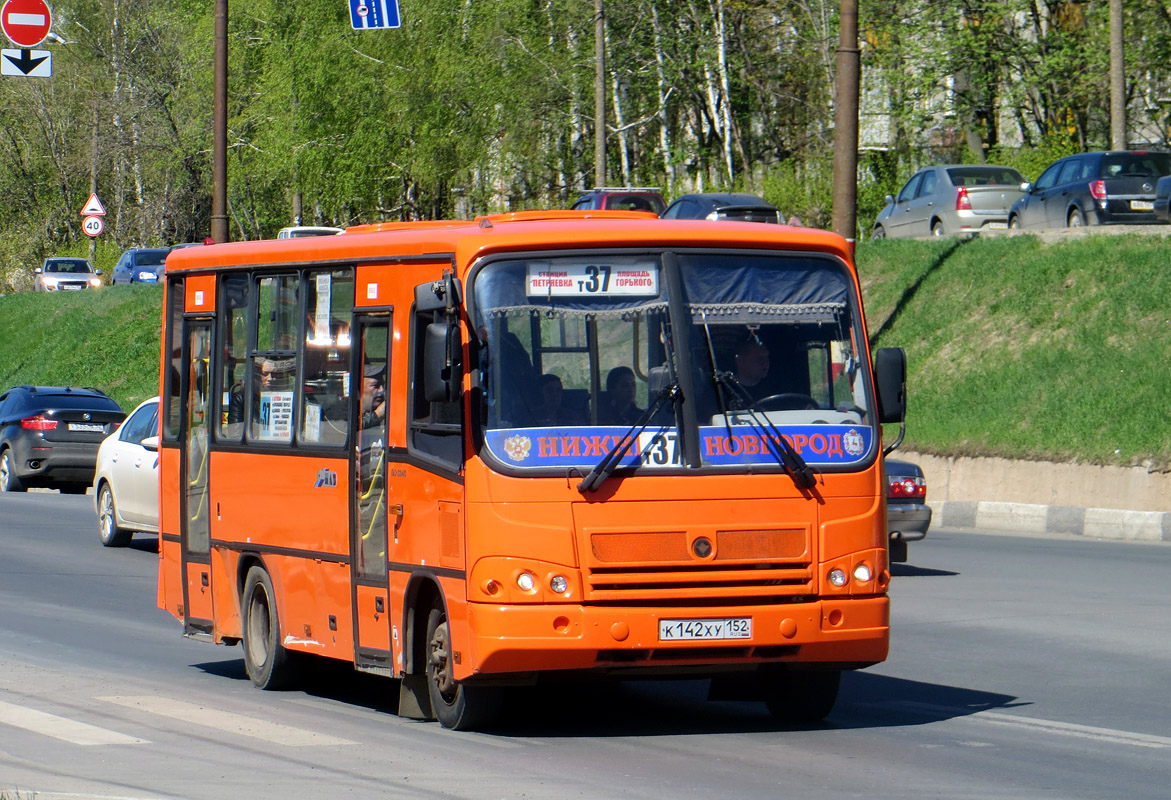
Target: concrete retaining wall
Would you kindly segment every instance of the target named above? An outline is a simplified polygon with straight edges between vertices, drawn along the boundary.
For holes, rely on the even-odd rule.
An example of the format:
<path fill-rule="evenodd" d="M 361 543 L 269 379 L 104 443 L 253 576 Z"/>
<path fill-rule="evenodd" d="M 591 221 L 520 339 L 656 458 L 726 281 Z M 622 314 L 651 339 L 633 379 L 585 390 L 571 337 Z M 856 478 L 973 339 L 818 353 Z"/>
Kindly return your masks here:
<path fill-rule="evenodd" d="M 1065 533 L 1100 538 L 1151 541 L 1171 541 L 1171 473 L 1154 472 L 1140 467 L 1131 468 L 1021 461 L 991 458 L 958 458 L 930 456 L 898 450 L 894 456 L 920 464 L 928 483 L 929 504 L 933 510 L 933 526 L 956 528 L 979 528 L 1027 533 Z"/>

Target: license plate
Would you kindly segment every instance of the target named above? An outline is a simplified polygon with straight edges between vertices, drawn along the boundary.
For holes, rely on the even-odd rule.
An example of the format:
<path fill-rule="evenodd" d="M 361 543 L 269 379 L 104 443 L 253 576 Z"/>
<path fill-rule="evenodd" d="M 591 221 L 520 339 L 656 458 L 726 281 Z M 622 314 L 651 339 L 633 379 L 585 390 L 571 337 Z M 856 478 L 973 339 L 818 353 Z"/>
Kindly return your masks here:
<path fill-rule="evenodd" d="M 1003 229 L 1007 229 L 1007 223 L 1003 222 L 991 222 L 984 225 L 988 229 L 994 229 L 998 230 Z"/>
<path fill-rule="evenodd" d="M 729 640 L 752 639 L 752 618 L 720 618 L 718 619 L 663 619 L 659 621 L 659 641 Z"/>
<path fill-rule="evenodd" d="M 58 287 L 62 290 L 68 291 L 75 290 L 81 290 L 83 287 L 80 285 L 75 285 L 65 284 Z"/>
<path fill-rule="evenodd" d="M 68 423 L 68 429 L 72 431 L 100 432 L 104 432 L 104 425 L 93 423 Z"/>
<path fill-rule="evenodd" d="M 1153 210 L 1154 205 L 1153 201 L 1131 200 L 1130 203 L 1131 210 L 1140 211 L 1146 211 Z"/>

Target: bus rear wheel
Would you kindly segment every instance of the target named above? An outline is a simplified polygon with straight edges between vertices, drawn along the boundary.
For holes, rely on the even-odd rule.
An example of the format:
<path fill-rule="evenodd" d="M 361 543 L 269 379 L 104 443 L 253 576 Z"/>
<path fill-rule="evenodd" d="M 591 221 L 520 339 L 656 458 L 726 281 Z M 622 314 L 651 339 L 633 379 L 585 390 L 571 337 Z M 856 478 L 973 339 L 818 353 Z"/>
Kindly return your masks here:
<path fill-rule="evenodd" d="M 250 568 L 247 574 L 242 605 L 244 612 L 242 639 L 246 672 L 254 684 L 261 688 L 270 690 L 284 688 L 295 682 L 297 671 L 295 661 L 281 643 L 279 621 L 272 582 L 266 571 L 258 565 Z"/>
<path fill-rule="evenodd" d="M 499 688 L 469 686 L 454 680 L 450 630 L 444 609 L 438 603 L 429 610 L 427 622 L 426 678 L 433 714 L 443 727 L 453 730 L 478 730 L 488 726 L 498 717 L 501 703 L 501 694 Z"/>
<path fill-rule="evenodd" d="M 831 712 L 836 702 L 840 685 L 841 671 L 835 669 L 771 673 L 766 678 L 765 703 L 773 717 L 782 722 L 802 725 L 820 722 Z"/>

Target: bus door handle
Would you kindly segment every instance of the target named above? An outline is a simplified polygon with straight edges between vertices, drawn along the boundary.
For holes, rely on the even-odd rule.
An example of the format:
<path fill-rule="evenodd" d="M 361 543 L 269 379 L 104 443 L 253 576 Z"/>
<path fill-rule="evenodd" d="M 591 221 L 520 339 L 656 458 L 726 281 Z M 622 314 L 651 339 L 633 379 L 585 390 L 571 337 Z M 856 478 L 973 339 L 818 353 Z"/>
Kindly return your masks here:
<path fill-rule="evenodd" d="M 393 534 L 393 542 L 398 545 L 399 539 L 399 529 L 401 525 L 404 513 L 404 506 L 401 504 L 392 504 L 387 507 L 389 511 L 395 518 L 392 526 Z"/>

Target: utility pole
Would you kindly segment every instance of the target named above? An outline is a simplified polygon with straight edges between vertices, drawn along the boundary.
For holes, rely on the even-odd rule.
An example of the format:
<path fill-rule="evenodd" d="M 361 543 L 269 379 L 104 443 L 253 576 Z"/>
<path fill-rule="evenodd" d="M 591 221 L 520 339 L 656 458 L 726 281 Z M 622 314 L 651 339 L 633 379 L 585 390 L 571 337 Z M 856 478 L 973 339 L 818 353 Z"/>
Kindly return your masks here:
<path fill-rule="evenodd" d="M 604 0 L 595 0 L 595 148 L 595 186 L 606 186 L 606 149 L 605 102 L 605 43 Z"/>
<path fill-rule="evenodd" d="M 1122 0 L 1110 0 L 1109 7 L 1110 42 L 1110 74 L 1111 148 L 1115 150 L 1127 150 L 1126 97 L 1123 28 Z"/>
<path fill-rule="evenodd" d="M 835 111 L 832 230 L 845 237 L 853 249 L 857 228 L 857 209 L 856 205 L 857 179 L 858 121 L 860 52 L 858 46 L 858 0 L 841 0 L 840 15 L 840 41 L 836 57 L 835 80 Z"/>
<path fill-rule="evenodd" d="M 227 166 L 226 162 L 227 138 L 228 4 L 228 0 L 215 0 L 214 43 L 213 149 L 213 189 L 210 234 L 215 243 L 229 242 L 227 207 Z"/>

